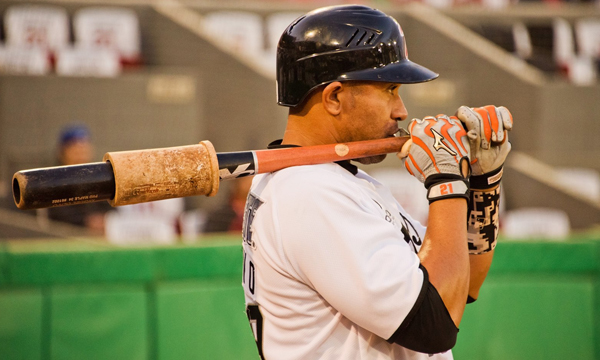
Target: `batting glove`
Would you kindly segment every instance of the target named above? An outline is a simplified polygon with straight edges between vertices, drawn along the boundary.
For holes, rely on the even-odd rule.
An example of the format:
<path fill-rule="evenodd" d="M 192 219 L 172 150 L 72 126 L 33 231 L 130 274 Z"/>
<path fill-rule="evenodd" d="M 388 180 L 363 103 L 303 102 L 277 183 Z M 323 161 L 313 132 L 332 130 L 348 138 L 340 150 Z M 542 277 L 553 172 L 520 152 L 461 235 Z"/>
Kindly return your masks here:
<path fill-rule="evenodd" d="M 419 181 L 423 182 L 428 191 L 427 196 L 430 203 L 434 201 L 448 198 L 461 197 L 468 200 L 470 167 L 469 160 L 470 150 L 466 132 L 461 123 L 456 117 L 450 117 L 441 114 L 434 117 L 426 117 L 422 119 L 413 119 L 409 125 L 411 137 L 399 155 L 410 174 L 416 177 Z"/>
<path fill-rule="evenodd" d="M 470 180 L 471 184 L 471 197 L 469 204 L 467 227 L 468 248 L 470 254 L 482 254 L 494 250 L 496 245 L 499 227 L 499 211 L 500 189 L 499 185 L 502 175 L 502 168 L 507 156 L 511 149 L 511 145 L 508 141 L 508 132 L 513 128 L 513 117 L 505 107 L 496 107 L 490 105 L 478 108 L 470 108 L 462 105 L 458 110 L 456 115 L 464 124 L 467 130 L 471 149 L 471 164 L 473 171 L 473 175 Z"/>
<path fill-rule="evenodd" d="M 502 174 L 502 168 L 507 156 L 511 149 L 511 145 L 508 141 L 508 132 L 513 128 L 513 119 L 509 110 L 504 107 L 496 107 L 492 105 L 481 107 L 473 108 L 462 106 L 458 109 L 456 116 L 466 127 L 471 150 L 471 165 L 473 173 L 471 179 L 471 187 L 475 189 L 486 189 L 499 184 Z"/>

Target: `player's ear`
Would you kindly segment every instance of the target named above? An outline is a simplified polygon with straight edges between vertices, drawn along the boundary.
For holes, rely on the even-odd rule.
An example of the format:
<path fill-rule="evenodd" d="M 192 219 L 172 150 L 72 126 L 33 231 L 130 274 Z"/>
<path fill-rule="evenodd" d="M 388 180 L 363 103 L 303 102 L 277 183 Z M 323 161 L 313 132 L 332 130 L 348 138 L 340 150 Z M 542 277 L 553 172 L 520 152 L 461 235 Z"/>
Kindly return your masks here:
<path fill-rule="evenodd" d="M 339 95 L 343 90 L 343 86 L 341 82 L 332 82 L 325 87 L 322 92 L 322 103 L 325 110 L 332 115 L 337 116 L 341 111 L 341 104 L 340 100 Z"/>

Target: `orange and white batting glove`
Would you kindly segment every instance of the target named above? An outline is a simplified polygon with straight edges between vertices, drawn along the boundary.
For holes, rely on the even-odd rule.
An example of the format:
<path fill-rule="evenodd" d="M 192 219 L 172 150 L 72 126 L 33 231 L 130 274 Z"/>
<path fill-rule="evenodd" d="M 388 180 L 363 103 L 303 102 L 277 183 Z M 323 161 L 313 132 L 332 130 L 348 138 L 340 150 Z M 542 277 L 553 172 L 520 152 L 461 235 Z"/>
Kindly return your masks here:
<path fill-rule="evenodd" d="M 477 189 L 486 189 L 499 184 L 502 174 L 502 168 L 507 156 L 511 149 L 511 145 L 508 141 L 508 132 L 513 128 L 513 119 L 511 114 L 507 108 L 489 105 L 482 107 L 472 108 L 465 106 L 461 106 L 457 111 L 456 116 L 465 126 L 470 143 L 471 153 L 471 165 L 473 173 L 471 179 L 471 187 Z"/>
<path fill-rule="evenodd" d="M 470 170 L 469 163 L 470 148 L 467 138 L 467 134 L 459 119 L 441 114 L 434 117 L 429 116 L 422 119 L 413 119 L 408 128 L 411 134 L 411 138 L 398 156 L 402 159 L 407 170 L 420 181 L 423 182 L 428 191 L 427 196 L 430 203 L 442 199 L 458 197 L 468 199 Z"/>
<path fill-rule="evenodd" d="M 494 250 L 496 245 L 499 227 L 499 205 L 501 189 L 499 185 L 502 177 L 502 169 L 507 156 L 511 149 L 511 145 L 508 141 L 508 132 L 513 128 L 513 118 L 509 111 L 504 107 L 489 106 L 475 108 L 461 106 L 458 110 L 456 116 L 463 122 L 468 132 L 468 136 L 471 149 L 471 163 L 473 174 L 470 179 L 471 189 L 467 225 L 467 235 L 469 254 L 482 254 Z"/>

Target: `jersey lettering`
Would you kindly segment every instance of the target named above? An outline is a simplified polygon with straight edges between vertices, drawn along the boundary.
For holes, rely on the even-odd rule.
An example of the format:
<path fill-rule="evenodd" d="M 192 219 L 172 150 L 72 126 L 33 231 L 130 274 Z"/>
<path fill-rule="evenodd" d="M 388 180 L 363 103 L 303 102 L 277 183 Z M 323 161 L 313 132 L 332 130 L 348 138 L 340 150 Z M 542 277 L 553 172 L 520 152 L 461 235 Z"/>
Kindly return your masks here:
<path fill-rule="evenodd" d="M 248 245 L 253 249 L 255 249 L 255 245 L 252 239 L 252 231 L 251 226 L 255 216 L 257 210 L 264 202 L 252 193 L 249 193 L 247 198 L 245 210 L 244 215 L 243 238 L 244 243 Z"/>
<path fill-rule="evenodd" d="M 398 214 L 403 218 L 402 225 L 402 232 L 404 236 L 404 240 L 410 245 L 412 246 L 414 252 L 417 253 L 419 249 L 422 244 L 422 240 L 419 235 L 413 224 L 401 213 Z"/>
<path fill-rule="evenodd" d="M 401 227 L 401 231 L 404 236 L 404 240 L 412 247 L 414 252 L 417 253 L 419 249 L 422 244 L 422 241 L 417 231 L 414 226 L 401 212 L 397 213 L 402 217 Z M 372 199 L 385 213 L 385 220 L 395 226 L 398 227 L 396 224 L 395 217 L 376 200 Z"/>

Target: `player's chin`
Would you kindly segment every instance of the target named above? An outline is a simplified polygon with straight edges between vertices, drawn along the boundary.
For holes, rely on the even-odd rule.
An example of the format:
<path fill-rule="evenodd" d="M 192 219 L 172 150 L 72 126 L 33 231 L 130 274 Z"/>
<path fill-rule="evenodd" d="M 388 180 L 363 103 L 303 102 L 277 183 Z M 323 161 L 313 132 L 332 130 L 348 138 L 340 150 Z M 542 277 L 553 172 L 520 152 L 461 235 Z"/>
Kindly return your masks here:
<path fill-rule="evenodd" d="M 382 162 L 385 158 L 386 158 L 387 154 L 381 154 L 383 155 L 372 156 L 363 158 L 355 159 L 353 160 L 360 163 L 364 165 L 374 164 Z"/>

